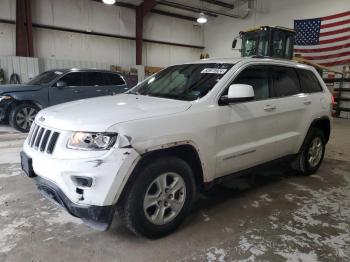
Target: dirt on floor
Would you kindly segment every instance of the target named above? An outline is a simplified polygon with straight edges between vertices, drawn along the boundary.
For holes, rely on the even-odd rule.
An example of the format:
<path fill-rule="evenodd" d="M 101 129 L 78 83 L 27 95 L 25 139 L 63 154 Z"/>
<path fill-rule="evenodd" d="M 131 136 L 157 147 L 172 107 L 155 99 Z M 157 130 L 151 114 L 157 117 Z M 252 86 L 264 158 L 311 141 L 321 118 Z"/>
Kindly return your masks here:
<path fill-rule="evenodd" d="M 19 152 L 25 136 L 5 127 L 0 127 L 0 261 L 51 261 L 94 261 L 98 262 L 111 261 L 282 261 L 350 261 L 350 120 L 335 119 L 333 131 L 324 162 L 317 174 L 309 177 L 298 176 L 283 164 L 256 172 L 254 184 L 251 179 L 233 180 L 229 187 L 217 186 L 207 193 L 201 196 L 187 220 L 173 235 L 157 240 L 148 240 L 134 236 L 116 219 L 111 229 L 106 232 L 97 232 L 82 224 L 80 220 L 69 216 L 67 212 L 41 197 L 31 180 L 23 175 L 19 162 Z"/>

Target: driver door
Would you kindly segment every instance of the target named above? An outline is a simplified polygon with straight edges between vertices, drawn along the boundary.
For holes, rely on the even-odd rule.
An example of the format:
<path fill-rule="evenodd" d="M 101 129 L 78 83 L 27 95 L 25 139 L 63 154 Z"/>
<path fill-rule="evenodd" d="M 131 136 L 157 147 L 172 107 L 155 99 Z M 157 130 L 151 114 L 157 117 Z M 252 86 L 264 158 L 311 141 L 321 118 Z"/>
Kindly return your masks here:
<path fill-rule="evenodd" d="M 271 84 L 270 69 L 269 65 L 254 65 L 246 68 L 241 72 L 231 84 L 245 84 L 250 85 L 254 88 L 255 97 L 253 101 L 244 102 L 240 102 L 233 104 L 220 106 L 218 109 L 217 140 L 216 171 L 216 177 L 231 174 L 274 159 L 276 155 L 271 145 L 274 143 L 276 116 L 278 110 L 275 103 L 275 99 L 271 98 Z M 226 95 L 227 91 L 222 94 Z"/>
<path fill-rule="evenodd" d="M 82 72 L 72 72 L 66 74 L 59 79 L 50 89 L 49 94 L 50 101 L 50 105 L 53 105 L 71 101 L 79 99 L 81 95 L 80 90 L 84 84 L 85 80 L 85 78 L 84 80 L 85 74 Z M 63 82 L 64 86 L 60 87 L 56 86 L 58 82 Z"/>

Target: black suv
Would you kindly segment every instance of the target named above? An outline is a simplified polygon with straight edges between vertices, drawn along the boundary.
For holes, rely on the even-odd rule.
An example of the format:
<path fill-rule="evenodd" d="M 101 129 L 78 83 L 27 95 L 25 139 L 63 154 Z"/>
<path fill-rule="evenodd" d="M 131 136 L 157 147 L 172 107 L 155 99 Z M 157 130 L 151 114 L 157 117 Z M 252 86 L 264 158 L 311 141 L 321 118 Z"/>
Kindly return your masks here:
<path fill-rule="evenodd" d="M 22 132 L 28 132 L 35 117 L 39 110 L 49 106 L 70 101 L 100 96 L 112 95 L 125 92 L 129 89 L 122 75 L 110 71 L 86 69 L 61 69 L 59 70 L 50 70 L 39 75 L 24 85 L 0 85 L 0 121 L 8 121 L 13 127 Z"/>

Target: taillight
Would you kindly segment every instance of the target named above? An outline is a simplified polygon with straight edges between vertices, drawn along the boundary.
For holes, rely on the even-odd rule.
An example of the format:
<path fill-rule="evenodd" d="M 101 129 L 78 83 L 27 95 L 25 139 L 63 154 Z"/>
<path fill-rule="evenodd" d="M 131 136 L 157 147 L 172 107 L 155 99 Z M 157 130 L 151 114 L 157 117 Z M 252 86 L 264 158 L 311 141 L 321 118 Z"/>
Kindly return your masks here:
<path fill-rule="evenodd" d="M 333 117 L 337 115 L 336 114 L 334 110 L 335 110 L 335 98 L 333 94 L 331 97 L 331 101 L 330 110 L 331 114 Z"/>

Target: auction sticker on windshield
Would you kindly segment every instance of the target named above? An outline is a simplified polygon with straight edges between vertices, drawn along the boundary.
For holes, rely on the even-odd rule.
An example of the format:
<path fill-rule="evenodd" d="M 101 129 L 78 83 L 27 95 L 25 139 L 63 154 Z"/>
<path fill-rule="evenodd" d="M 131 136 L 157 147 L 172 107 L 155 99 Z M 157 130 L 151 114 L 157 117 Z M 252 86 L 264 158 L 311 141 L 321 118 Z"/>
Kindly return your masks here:
<path fill-rule="evenodd" d="M 227 69 L 223 69 L 211 68 L 206 68 L 201 71 L 202 74 L 225 74 L 227 71 Z"/>

